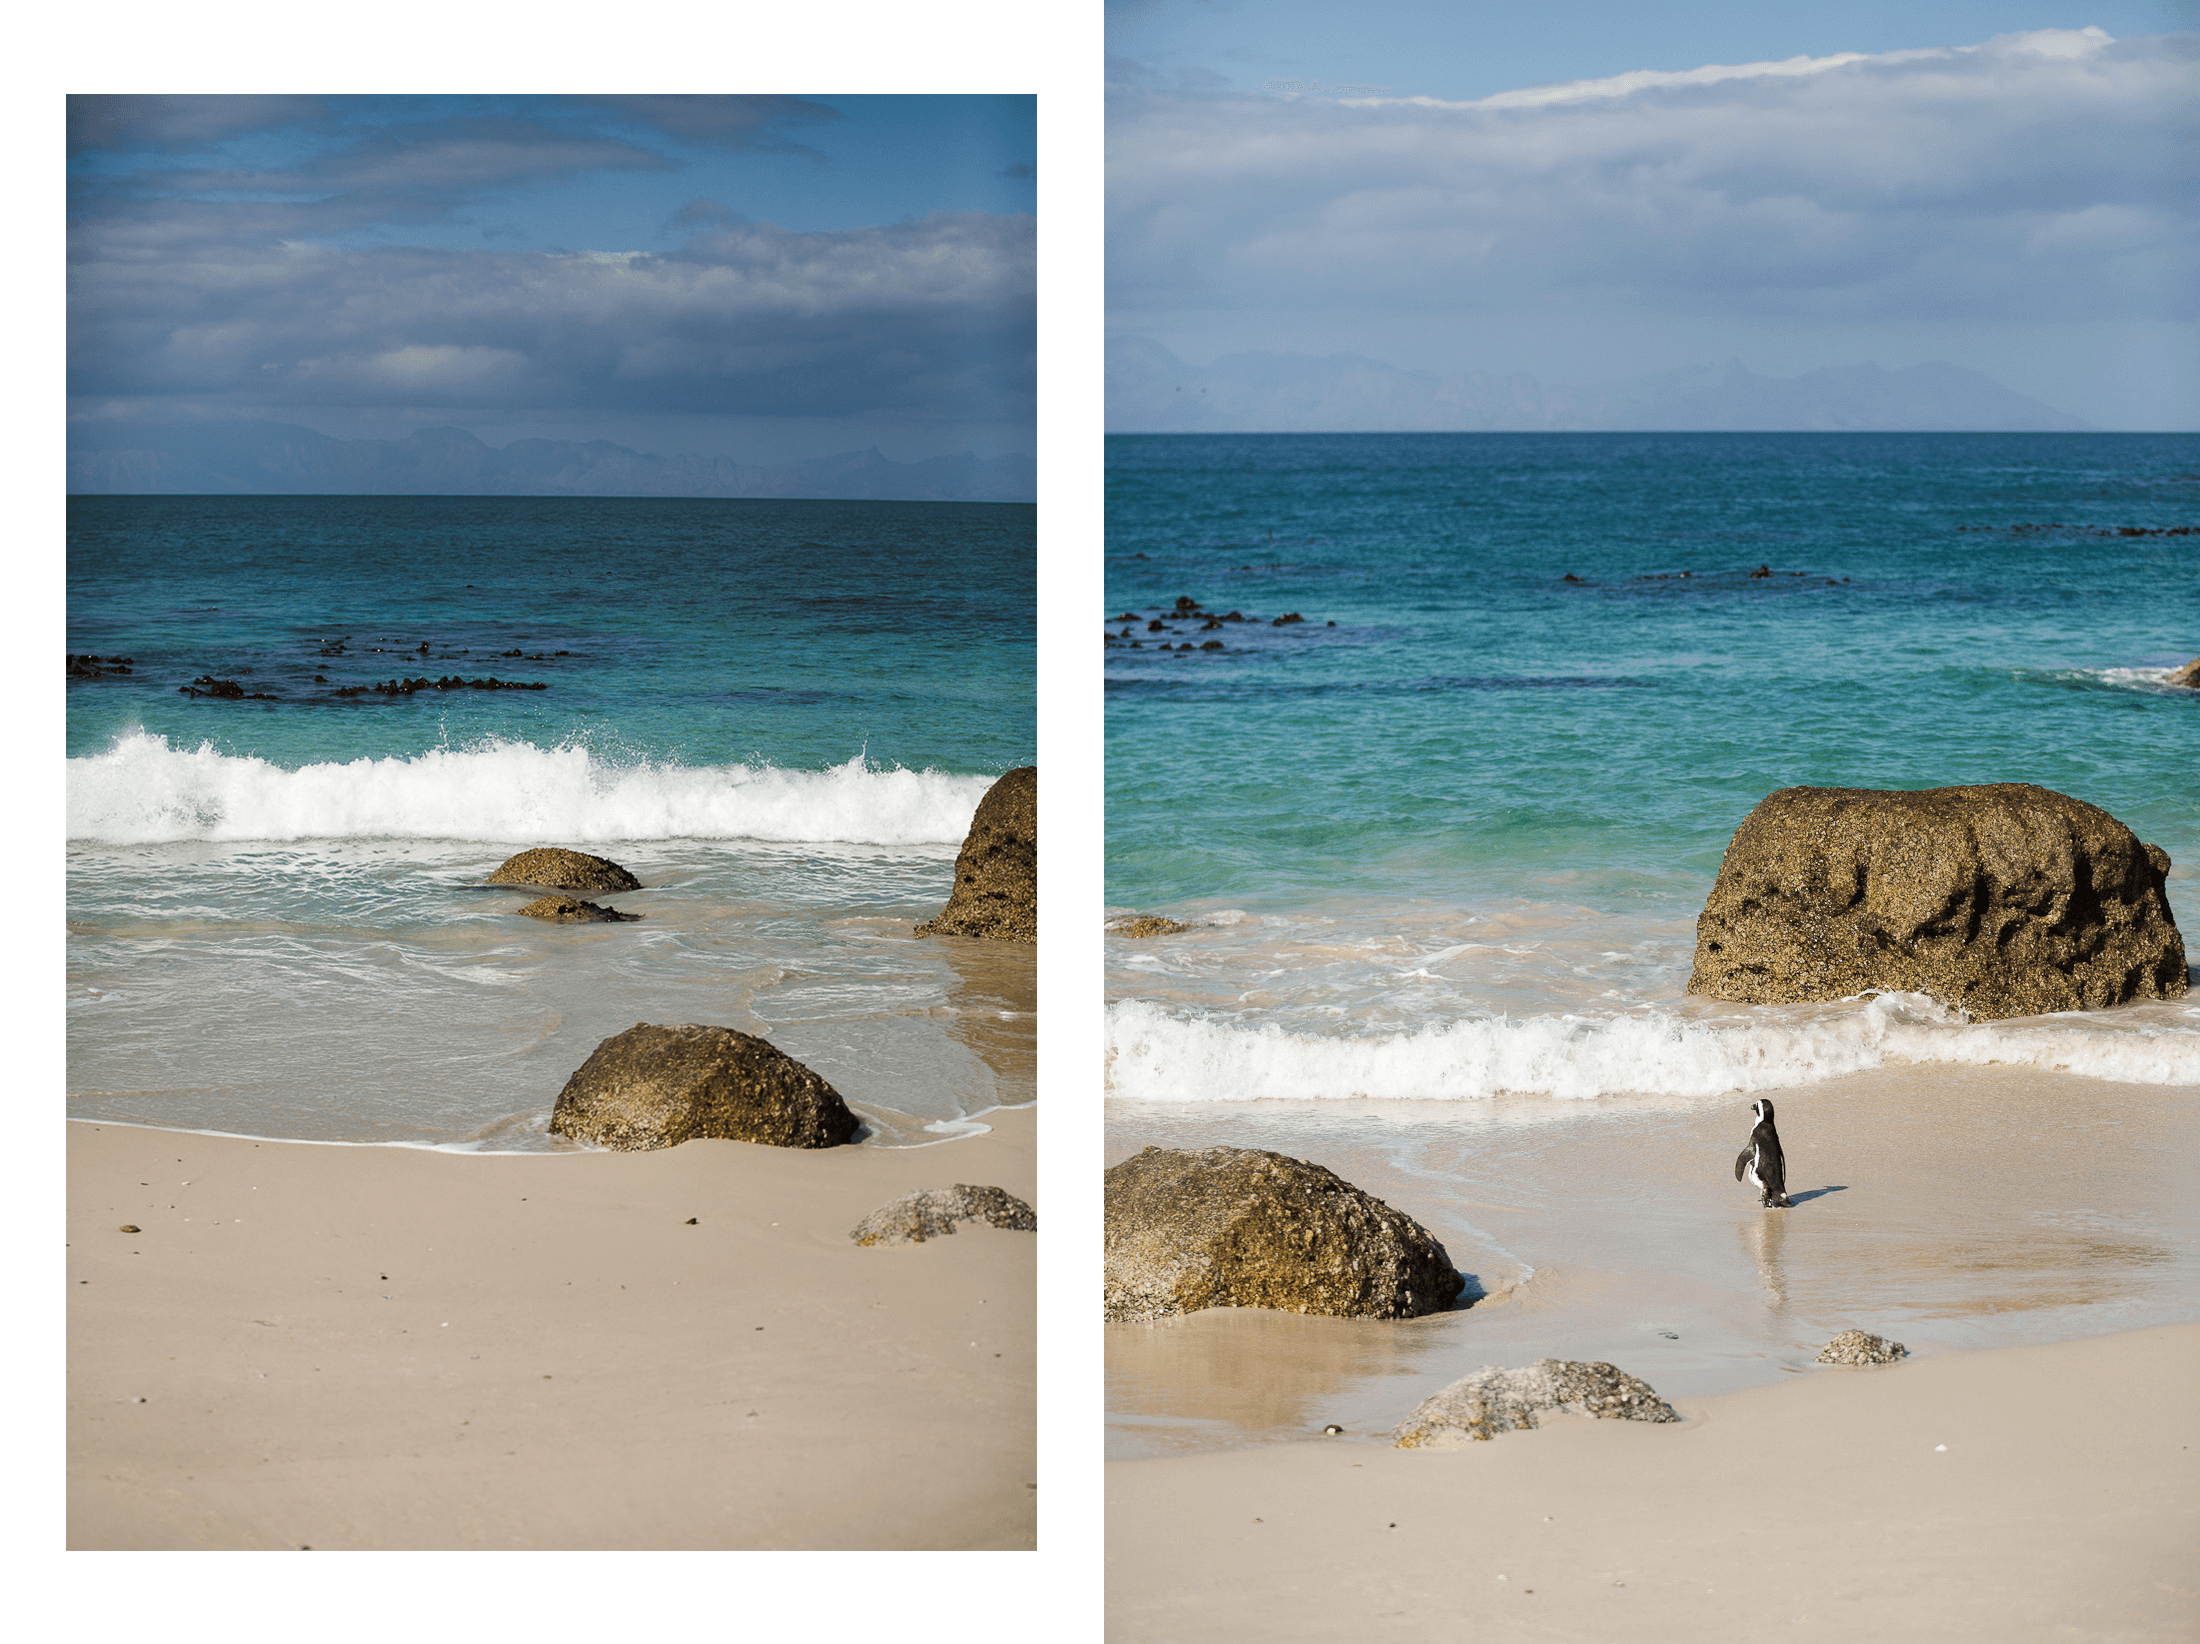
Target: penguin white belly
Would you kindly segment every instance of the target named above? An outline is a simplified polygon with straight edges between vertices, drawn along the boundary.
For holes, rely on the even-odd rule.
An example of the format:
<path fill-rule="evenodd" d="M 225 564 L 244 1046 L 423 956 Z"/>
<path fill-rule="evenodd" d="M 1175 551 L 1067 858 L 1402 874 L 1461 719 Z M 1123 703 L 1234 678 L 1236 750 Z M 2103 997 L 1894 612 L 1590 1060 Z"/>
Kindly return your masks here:
<path fill-rule="evenodd" d="M 1745 1168 L 1744 1181 L 1753 1189 L 1763 1192 L 1765 1185 L 1759 1175 L 1760 1150 L 1753 1146 L 1750 1150 L 1747 1164 Z"/>

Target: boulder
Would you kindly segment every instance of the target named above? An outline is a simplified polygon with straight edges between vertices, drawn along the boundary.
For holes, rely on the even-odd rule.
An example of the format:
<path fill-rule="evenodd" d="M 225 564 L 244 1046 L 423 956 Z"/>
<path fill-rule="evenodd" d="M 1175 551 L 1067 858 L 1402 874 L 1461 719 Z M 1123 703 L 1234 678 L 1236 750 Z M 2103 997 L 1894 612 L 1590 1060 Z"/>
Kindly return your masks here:
<path fill-rule="evenodd" d="M 561 923 L 634 922 L 643 917 L 560 895 L 541 898 L 518 909 L 520 915 Z"/>
<path fill-rule="evenodd" d="M 956 862 L 953 893 L 940 915 L 916 927 L 918 937 L 945 934 L 1035 944 L 1037 892 L 1036 845 L 1037 767 L 1023 767 L 1006 772 L 981 799 Z"/>
<path fill-rule="evenodd" d="M 2165 681 L 2169 685 L 2200 689 L 2200 658 L 2196 658 L 2169 673 Z"/>
<path fill-rule="evenodd" d="M 1796 787 L 1774 792 L 1737 828 L 1699 922 L 1690 993 L 1761 1004 L 1835 1000 L 1874 990 L 1920 992 L 1986 1020 L 2181 997 L 2189 985 L 2184 946 L 2163 891 L 2169 859 L 2103 810 L 2032 784 L 1997 784 L 1915 791 Z"/>
<path fill-rule="evenodd" d="M 848 1143 L 860 1122 L 825 1080 L 760 1038 L 721 1026 L 641 1024 L 603 1041 L 558 1095 L 550 1133 L 619 1150 L 638 1151 L 674 1146 L 698 1138 L 732 1139 L 778 1146 L 816 1148 Z"/>
<path fill-rule="evenodd" d="M 1672 1423 L 1682 1418 L 1645 1383 L 1607 1363 L 1544 1359 L 1533 1365 L 1510 1370 L 1485 1367 L 1453 1383 L 1420 1404 L 1395 1431 L 1396 1448 L 1451 1449 L 1490 1439 L 1497 1432 L 1537 1428 L 1544 1414 L 1570 1414 L 1598 1419 Z"/>
<path fill-rule="evenodd" d="M 1817 1356 L 1816 1362 L 1823 1364 L 1858 1365 L 1881 1365 L 1897 1361 L 1907 1356 L 1905 1345 L 1852 1328 L 1840 1333 L 1829 1341 Z"/>
<path fill-rule="evenodd" d="M 1412 1219 L 1319 1166 L 1271 1152 L 1222 1146 L 1190 1151 L 1151 1147 L 1106 1171 L 1104 1216 L 1105 1316 L 1112 1320 L 1147 1320 L 1214 1307 L 1236 1306 L 1350 1317 L 1405 1318 L 1440 1310 L 1456 1299 L 1464 1282 L 1439 1242 Z"/>
<path fill-rule="evenodd" d="M 486 883 L 522 885 L 554 890 L 607 892 L 640 889 L 640 882 L 624 868 L 607 859 L 560 848 L 536 848 L 514 855 L 487 876 Z"/>
<path fill-rule="evenodd" d="M 997 1187 L 960 1184 L 944 1189 L 917 1190 L 870 1213 L 851 1231 L 850 1238 L 860 1246 L 918 1242 L 955 1232 L 957 1221 L 974 1221 L 1009 1230 L 1036 1231 L 1036 1218 L 1032 1207 Z"/>
<path fill-rule="evenodd" d="M 1115 934 L 1132 938 L 1140 938 L 1181 933 L 1191 927 L 1186 924 L 1162 916 L 1129 916 L 1111 923 L 1107 928 Z"/>

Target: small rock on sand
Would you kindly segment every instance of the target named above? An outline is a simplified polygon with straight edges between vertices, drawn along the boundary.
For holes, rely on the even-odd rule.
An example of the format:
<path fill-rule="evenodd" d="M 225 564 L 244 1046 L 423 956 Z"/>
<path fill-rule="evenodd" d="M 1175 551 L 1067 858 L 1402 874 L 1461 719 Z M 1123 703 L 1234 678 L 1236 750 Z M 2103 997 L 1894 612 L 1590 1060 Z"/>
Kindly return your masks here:
<path fill-rule="evenodd" d="M 1856 1329 L 1851 1329 L 1840 1333 L 1829 1341 L 1817 1356 L 1816 1362 L 1824 1364 L 1859 1365 L 1881 1365 L 1897 1361 L 1907 1356 L 1907 1349 L 1903 1344 Z"/>
<path fill-rule="evenodd" d="M 1538 1427 L 1543 1414 L 1568 1414 L 1603 1419 L 1671 1423 L 1682 1418 L 1645 1383 L 1607 1363 L 1546 1359 L 1518 1369 L 1483 1368 L 1444 1388 L 1417 1407 L 1395 1431 L 1396 1448 L 1451 1449 L 1488 1439 L 1498 1432 Z"/>
<path fill-rule="evenodd" d="M 1036 1231 L 1036 1214 L 1029 1205 L 997 1187 L 957 1184 L 949 1188 L 914 1191 L 870 1213 L 850 1233 L 851 1240 L 862 1246 L 924 1242 L 930 1238 L 954 1233 L 958 1221 L 974 1221 L 1009 1230 Z"/>

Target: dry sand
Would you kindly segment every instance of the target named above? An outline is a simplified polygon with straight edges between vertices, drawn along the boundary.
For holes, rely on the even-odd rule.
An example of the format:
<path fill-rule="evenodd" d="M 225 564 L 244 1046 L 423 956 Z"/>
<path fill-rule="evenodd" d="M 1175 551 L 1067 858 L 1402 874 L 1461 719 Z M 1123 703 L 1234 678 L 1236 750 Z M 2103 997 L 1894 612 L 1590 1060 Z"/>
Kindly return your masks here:
<path fill-rule="evenodd" d="M 2200 1325 L 2180 1324 L 2079 1341 L 1942 1356 L 1874 1369 L 1827 1369 L 1746 1391 L 1675 1402 L 1683 1426 L 1565 1420 L 1452 1452 L 1402 1451 L 1345 1438 L 1115 1463 L 1108 1468 L 1108 1597 L 1111 1640 L 1563 1640 L 1615 1644 L 1779 1638 L 2013 1644 L 2034 1640 L 2189 1641 L 2200 1636 Z"/>
<path fill-rule="evenodd" d="M 1026 1548 L 1036 1545 L 1034 1235 L 971 1227 L 919 1245 L 857 1248 L 847 1233 L 870 1210 L 913 1189 L 961 1182 L 999 1186 L 1035 1204 L 1035 1109 L 988 1114 L 989 1134 L 934 1146 L 806 1151 L 707 1141 L 649 1154 L 479 1154 L 262 1141 L 80 1122 L 68 1126 L 68 1544 L 71 1549 L 401 1549 Z"/>

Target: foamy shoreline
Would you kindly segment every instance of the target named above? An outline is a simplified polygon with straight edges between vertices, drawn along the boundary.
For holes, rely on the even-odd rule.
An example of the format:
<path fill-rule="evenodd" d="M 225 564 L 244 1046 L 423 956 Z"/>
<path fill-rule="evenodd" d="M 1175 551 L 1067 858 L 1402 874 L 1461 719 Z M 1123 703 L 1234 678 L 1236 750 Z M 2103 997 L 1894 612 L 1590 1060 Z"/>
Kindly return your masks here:
<path fill-rule="evenodd" d="M 69 1545 L 73 1548 L 1016 1548 L 1035 1544 L 1035 1237 L 974 1226 L 917 1246 L 856 1248 L 847 1233 L 866 1213 L 910 1190 L 962 1181 L 998 1186 L 1035 1204 L 1035 1108 L 1000 1109 L 954 1149 L 851 1147 L 812 1151 L 704 1141 L 650 1154 L 470 1154 L 403 1146 L 313 1146 L 83 1121 L 68 1125 Z"/>

